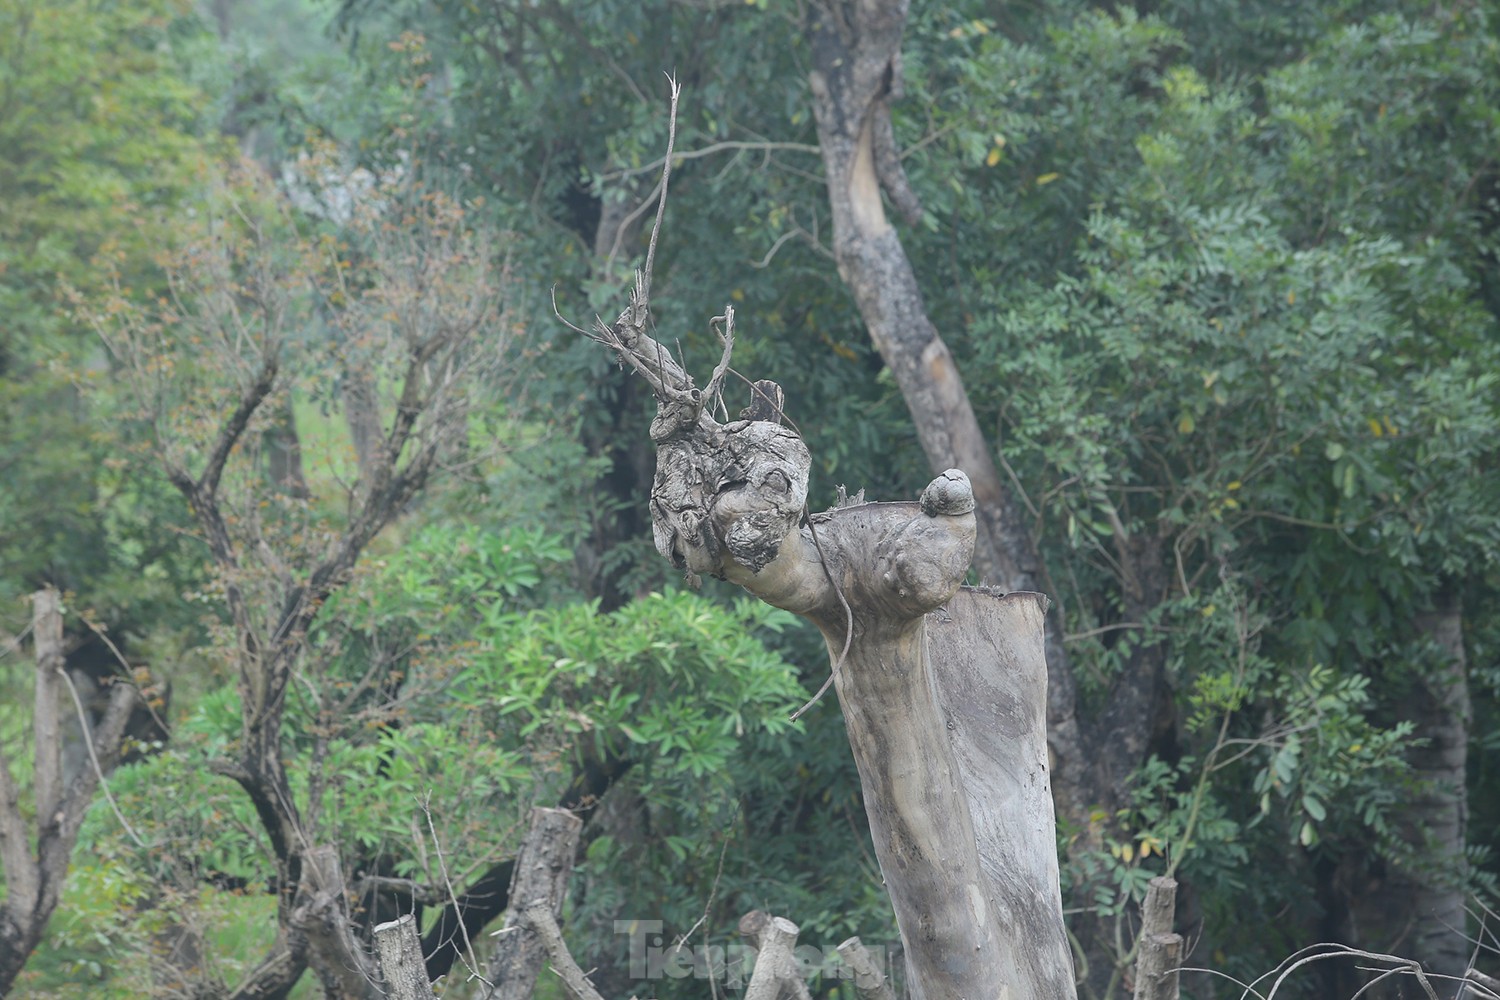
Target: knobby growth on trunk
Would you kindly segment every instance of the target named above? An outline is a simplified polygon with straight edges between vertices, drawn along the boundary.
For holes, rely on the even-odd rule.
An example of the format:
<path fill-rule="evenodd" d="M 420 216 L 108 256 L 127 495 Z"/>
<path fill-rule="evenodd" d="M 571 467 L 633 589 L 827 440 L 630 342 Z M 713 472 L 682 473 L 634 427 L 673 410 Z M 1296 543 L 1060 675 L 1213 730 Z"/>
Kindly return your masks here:
<path fill-rule="evenodd" d="M 826 639 L 877 851 L 904 943 L 912 994 L 917 1000 L 1001 995 L 1020 1000 L 1073 996 L 1072 960 L 1062 923 L 1046 736 L 1045 597 L 960 587 L 975 550 L 976 493 L 966 472 L 951 468 L 932 480 L 916 502 L 865 503 L 861 496 L 812 516 L 805 507 L 811 454 L 781 410 L 781 393 L 772 381 L 754 382 L 740 419 L 730 419 L 724 398 L 734 344 L 735 318 L 732 306 L 713 321 L 723 343 L 720 360 L 702 389 L 648 329 L 651 278 L 671 163 L 671 134 L 649 253 L 625 309 L 615 322 L 585 332 L 646 382 L 659 404 L 650 432 L 658 454 L 650 505 L 656 548 L 692 581 L 706 574 L 734 582 L 767 602 L 810 619 Z"/>

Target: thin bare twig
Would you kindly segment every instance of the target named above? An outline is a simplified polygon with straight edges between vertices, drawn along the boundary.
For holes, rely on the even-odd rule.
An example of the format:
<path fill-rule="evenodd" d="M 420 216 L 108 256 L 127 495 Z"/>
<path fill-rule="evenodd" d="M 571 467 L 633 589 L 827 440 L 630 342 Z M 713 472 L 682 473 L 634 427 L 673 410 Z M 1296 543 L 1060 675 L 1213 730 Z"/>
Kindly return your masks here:
<path fill-rule="evenodd" d="M 676 79 L 668 75 L 671 90 L 670 97 L 667 150 L 663 162 L 660 186 L 661 192 L 649 242 L 646 260 L 638 287 L 642 303 L 648 303 L 655 257 L 668 194 L 672 157 L 675 141 L 677 111 L 680 92 L 680 85 Z"/>
<path fill-rule="evenodd" d="M 76 687 L 67 670 L 58 670 L 68 687 L 83 735 L 83 740 L 101 790 L 115 816 L 127 834 L 138 847 L 144 849 L 148 847 L 127 820 L 110 790 L 97 755 L 85 710 Z"/>
<path fill-rule="evenodd" d="M 675 154 L 675 159 L 683 161 L 701 158 L 725 151 L 789 151 L 820 155 L 821 147 L 817 145 L 791 142 L 723 140 L 704 147 Z M 664 157 L 639 167 L 625 168 L 596 175 L 599 180 L 615 180 L 652 172 L 668 159 Z"/>
<path fill-rule="evenodd" d="M 605 273 L 609 272 L 618 256 L 629 228 L 656 203 L 659 196 L 663 193 L 660 180 L 657 185 L 637 207 L 629 212 L 615 228 L 615 235 L 603 269 Z"/>
<path fill-rule="evenodd" d="M 18 651 L 21 645 L 32 629 L 32 625 L 28 624 L 18 635 L 7 635 L 3 637 L 3 643 L 0 643 L 0 658 Z"/>
<path fill-rule="evenodd" d="M 679 948 L 705 923 L 709 915 L 716 896 L 722 875 L 728 847 L 733 838 L 733 829 L 740 812 L 740 804 L 736 802 L 735 809 L 728 825 L 730 830 L 725 836 L 722 846 L 715 876 L 709 895 L 702 914 L 691 928 L 679 937 L 674 947 Z"/>
<path fill-rule="evenodd" d="M 438 863 L 450 901 L 461 915 L 463 906 L 459 902 L 449 874 L 430 810 L 430 790 L 418 802 L 426 820 Z M 470 979 L 477 979 L 492 988 L 494 986 L 479 972 L 479 966 L 465 922 L 461 918 L 458 922 L 463 938 L 467 955 L 465 963 L 470 970 Z"/>
<path fill-rule="evenodd" d="M 768 267 L 782 246 L 791 239 L 804 232 L 800 227 L 795 227 L 783 234 L 775 240 L 770 248 L 760 261 L 756 262 L 752 261 L 751 266 L 757 269 L 763 269 Z"/>

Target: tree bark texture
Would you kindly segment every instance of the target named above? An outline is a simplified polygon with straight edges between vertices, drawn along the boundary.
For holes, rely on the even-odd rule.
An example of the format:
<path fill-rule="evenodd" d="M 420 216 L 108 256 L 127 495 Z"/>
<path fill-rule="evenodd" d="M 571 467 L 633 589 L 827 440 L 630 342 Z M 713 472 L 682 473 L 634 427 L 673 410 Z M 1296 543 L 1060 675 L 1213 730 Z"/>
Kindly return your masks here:
<path fill-rule="evenodd" d="M 8 753 L 0 746 L 0 871 L 4 874 L 5 898 L 0 907 L 0 996 L 6 995 L 42 937 L 58 902 L 82 822 L 99 784 L 117 765 L 126 727 L 137 700 L 135 689 L 127 683 L 114 684 L 101 720 L 92 729 L 80 718 L 84 741 L 93 749 L 88 765 L 70 777 L 63 772 L 63 713 L 73 714 L 76 708 L 66 694 L 64 632 L 60 594 L 49 588 L 33 594 L 33 628 L 36 669 L 33 721 L 34 761 L 32 782 L 36 807 L 35 829 L 21 811 L 19 789 Z"/>
<path fill-rule="evenodd" d="M 467 939 L 478 938 L 484 927 L 508 908 L 510 887 L 514 878 L 515 859 L 506 859 L 491 866 L 445 907 L 429 927 L 423 943 L 428 979 L 434 981 L 447 974 L 461 957 Z M 610 749 L 601 755 L 581 751 L 584 758 L 565 792 L 560 797 L 558 807 L 587 822 L 606 792 L 633 765 L 631 759 Z"/>
<path fill-rule="evenodd" d="M 1393 814 L 1392 826 L 1402 845 L 1395 857 L 1370 864 L 1367 858 L 1349 857 L 1335 880 L 1341 899 L 1347 900 L 1348 913 L 1340 930 L 1354 946 L 1395 954 L 1418 961 L 1426 972 L 1435 976 L 1462 978 L 1476 953 L 1468 927 L 1468 910 L 1466 758 L 1472 722 L 1461 609 L 1457 591 L 1444 587 L 1434 596 L 1432 610 L 1415 616 L 1416 633 L 1430 644 L 1426 654 L 1410 663 L 1399 710 L 1423 742 L 1406 751 L 1412 778 L 1404 807 Z M 1385 984 L 1367 994 L 1375 997 L 1396 996 L 1402 988 Z M 1349 982 L 1367 983 L 1363 970 L 1345 970 Z"/>
<path fill-rule="evenodd" d="M 337 849 L 330 845 L 318 845 L 302 854 L 301 877 L 288 924 L 291 933 L 305 936 L 307 961 L 322 984 L 326 1000 L 372 1000 L 383 995 L 376 981 L 375 966 L 371 957 L 354 937 L 349 916 L 347 892 Z"/>
<path fill-rule="evenodd" d="M 1399 873 L 1410 893 L 1411 914 L 1415 919 L 1412 954 L 1432 974 L 1463 977 L 1474 949 L 1466 933 L 1468 892 L 1464 864 L 1467 829 L 1466 764 L 1472 719 L 1461 611 L 1456 593 L 1443 592 L 1432 612 L 1418 617 L 1417 627 L 1440 651 L 1439 663 L 1417 680 L 1414 695 L 1407 706 L 1425 743 L 1410 750 L 1410 762 L 1423 787 L 1403 818 L 1408 837 L 1418 856 L 1438 860 L 1420 870 Z"/>
<path fill-rule="evenodd" d="M 415 920 L 411 914 L 404 914 L 396 920 L 375 926 L 373 933 L 386 994 L 392 1000 L 431 1000 L 434 994 L 427 976 Z"/>
<path fill-rule="evenodd" d="M 1134 1000 L 1177 1000 L 1179 994 L 1178 971 L 1181 961 L 1183 937 L 1174 932 L 1176 880 L 1167 876 L 1159 876 L 1151 880 L 1142 909 L 1142 921 L 1139 935 Z"/>
<path fill-rule="evenodd" d="M 837 949 L 843 961 L 853 973 L 855 989 L 860 1000 L 895 1000 L 895 996 L 884 973 L 864 946 L 859 937 L 851 937 L 840 944 Z"/>
<path fill-rule="evenodd" d="M 1055 1000 L 1074 996 L 1071 956 L 1063 930 L 1046 741 L 1046 668 L 1042 635 L 1044 599 L 1038 595 L 959 591 L 975 547 L 975 494 L 965 473 L 952 468 L 931 481 L 918 502 L 849 504 L 808 518 L 805 503 L 811 456 L 799 436 L 776 420 L 737 420 L 721 425 L 710 415 L 733 349 L 734 310 L 725 308 L 723 357 L 703 391 L 649 335 L 645 276 L 620 320 L 593 335 L 650 384 L 660 406 L 650 431 L 659 455 L 650 504 L 657 549 L 691 577 L 707 574 L 739 584 L 769 603 L 806 617 L 820 628 L 828 646 L 877 854 L 900 928 L 914 1000 L 945 1000 L 1000 995 L 1015 1000 Z"/>
<path fill-rule="evenodd" d="M 921 216 L 895 151 L 889 104 L 901 95 L 900 47 L 908 6 L 907 0 L 822 0 L 810 12 L 813 61 L 810 83 L 834 226 L 832 249 L 841 277 L 857 305 L 874 344 L 897 382 L 933 471 L 957 466 L 969 475 L 977 502 L 977 541 L 974 561 L 982 580 L 1006 591 L 1042 591 L 1045 580 L 1039 553 L 1015 497 L 1001 477 L 949 349 L 928 316 L 921 291 L 899 235 L 884 215 L 882 192 L 909 218 Z M 1075 711 L 1075 687 L 1063 644 L 1061 621 L 1051 620 L 1046 625 L 1049 727 L 1059 805 L 1076 818 L 1085 816 L 1094 798 L 1087 789 Z"/>
<path fill-rule="evenodd" d="M 547 956 L 546 941 L 525 915 L 534 907 L 544 907 L 556 917 L 560 915 L 582 824 L 579 818 L 565 810 L 537 808 L 532 811 L 531 826 L 516 859 L 513 882 L 509 894 L 510 907 L 490 964 L 492 989 L 485 994 L 488 1000 L 529 1000 L 535 988 L 536 979 Z"/>
<path fill-rule="evenodd" d="M 789 996 L 797 1000 L 806 1000 L 810 994 L 795 961 L 795 950 L 800 928 L 790 920 L 760 911 L 752 911 L 741 918 L 739 932 L 754 943 L 756 955 L 752 977 L 746 987 L 743 1000 L 777 1000 Z"/>
<path fill-rule="evenodd" d="M 570 994 L 578 1000 L 602 1000 L 601 996 L 594 987 L 588 976 L 571 956 L 549 904 L 544 902 L 529 906 L 524 915 L 533 932 L 538 936 L 553 968 Z"/>

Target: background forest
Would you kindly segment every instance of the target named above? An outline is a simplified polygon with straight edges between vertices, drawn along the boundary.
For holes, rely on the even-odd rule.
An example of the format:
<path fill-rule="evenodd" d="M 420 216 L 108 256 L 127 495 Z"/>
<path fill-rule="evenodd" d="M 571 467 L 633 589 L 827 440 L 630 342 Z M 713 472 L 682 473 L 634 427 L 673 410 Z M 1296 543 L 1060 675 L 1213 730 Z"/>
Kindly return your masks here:
<path fill-rule="evenodd" d="M 532 804 L 571 807 L 587 820 L 562 930 L 604 996 L 704 997 L 703 979 L 631 980 L 625 923 L 660 920 L 666 941 L 726 945 L 747 909 L 790 916 L 811 944 L 896 939 L 835 699 L 787 721 L 828 676 L 828 653 L 815 630 L 711 580 L 694 593 L 651 548 L 651 394 L 553 316 L 613 316 L 645 251 L 666 138 L 666 72 L 683 84 L 672 189 L 653 287 L 659 338 L 706 372 L 720 352 L 707 318 L 735 305 L 740 372 L 777 381 L 813 456 L 812 509 L 863 487 L 871 498 L 911 499 L 933 474 L 915 418 L 836 267 L 810 77 L 809 0 L 47 0 L 0 0 L 0 755 L 5 897 L 0 920 L 0 992 L 20 997 L 319 996 L 328 980 L 289 944 L 277 901 L 314 843 L 336 849 L 357 931 L 413 910 L 446 995 L 473 996 Z M 1059 731 L 1058 843 L 1082 996 L 1127 996 L 1137 908 L 1150 876 L 1174 873 L 1190 964 L 1248 981 L 1318 941 L 1418 957 L 1439 974 L 1500 970 L 1500 157 L 1500 9 L 1486 0 L 1141 0 L 1135 3 L 914 3 L 890 118 L 913 198 L 890 215 L 1028 532 L 1065 656 L 1052 690 Z M 1344 998 L 1364 981 L 1355 961 L 1302 968 L 1278 995 Z M 17 880 L 27 853 L 45 841 L 67 879 Z M 120 739 L 110 760 L 88 759 L 78 716 Z M 67 687 L 34 695 L 37 656 L 63 657 Z M 62 635 L 33 620 L 32 594 L 61 591 Z M 1239 996 L 1227 978 L 1185 976 L 1191 996 Z M 44 694 L 62 704 L 60 734 L 39 732 Z M 58 774 L 32 762 L 49 737 L 62 746 Z M 848 980 L 812 980 L 814 996 L 853 997 Z"/>

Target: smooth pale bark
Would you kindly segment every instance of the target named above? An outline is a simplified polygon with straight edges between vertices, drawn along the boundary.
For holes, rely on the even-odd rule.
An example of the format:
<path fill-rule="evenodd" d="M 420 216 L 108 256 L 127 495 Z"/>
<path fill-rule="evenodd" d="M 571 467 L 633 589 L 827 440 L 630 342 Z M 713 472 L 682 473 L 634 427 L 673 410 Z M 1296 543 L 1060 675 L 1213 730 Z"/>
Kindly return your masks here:
<path fill-rule="evenodd" d="M 977 503 L 978 530 L 975 564 L 982 581 L 1008 591 L 1045 590 L 1044 568 L 1023 511 L 998 470 L 950 350 L 929 317 L 917 279 L 898 233 L 885 217 L 883 191 L 910 220 L 921 215 L 894 149 L 889 104 L 901 95 L 901 43 L 908 10 L 907 0 L 823 0 L 808 11 L 813 59 L 810 86 L 829 195 L 833 232 L 832 249 L 841 277 L 857 305 L 873 343 L 894 376 L 933 471 L 960 467 L 970 476 Z M 1067 659 L 1060 620 L 1046 625 L 1049 727 L 1058 805 L 1078 822 L 1098 798 L 1089 783 L 1075 711 L 1076 687 Z"/>
<path fill-rule="evenodd" d="M 691 577 L 710 574 L 739 584 L 763 600 L 806 617 L 820 628 L 828 646 L 875 847 L 901 933 L 913 1000 L 946 1000 L 1003 996 L 1011 1000 L 1064 1000 L 1074 995 L 1071 956 L 1063 929 L 1047 751 L 1043 597 L 959 590 L 972 558 L 976 536 L 975 495 L 967 475 L 953 468 L 933 479 L 916 503 L 854 503 L 807 518 L 805 501 L 811 456 L 798 435 L 775 420 L 716 421 L 710 414 L 733 348 L 733 310 L 725 309 L 723 358 L 703 391 L 648 334 L 647 278 L 641 277 L 628 310 L 592 335 L 647 381 L 660 405 L 650 431 L 659 453 L 650 505 L 657 549 Z"/>
<path fill-rule="evenodd" d="M 790 920 L 758 911 L 753 911 L 741 918 L 739 932 L 752 941 L 757 951 L 752 978 L 746 987 L 743 1000 L 775 1000 L 790 995 L 797 1000 L 804 1000 L 810 994 L 797 969 L 794 954 L 800 928 Z"/>
<path fill-rule="evenodd" d="M 982 867 L 988 879 L 1002 938 L 1029 942 L 1029 947 L 1014 951 L 1020 977 L 1043 986 L 1043 996 L 1064 997 L 1073 994 L 1073 963 L 1056 889 L 1059 880 L 1054 811 L 1045 734 L 1047 683 L 1043 623 L 1049 601 L 1041 594 L 1015 593 L 999 596 L 965 587 L 927 620 L 937 695 L 973 819 Z"/>

